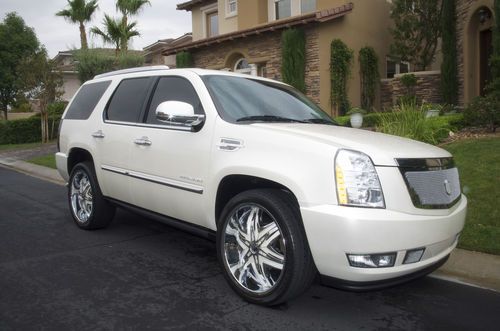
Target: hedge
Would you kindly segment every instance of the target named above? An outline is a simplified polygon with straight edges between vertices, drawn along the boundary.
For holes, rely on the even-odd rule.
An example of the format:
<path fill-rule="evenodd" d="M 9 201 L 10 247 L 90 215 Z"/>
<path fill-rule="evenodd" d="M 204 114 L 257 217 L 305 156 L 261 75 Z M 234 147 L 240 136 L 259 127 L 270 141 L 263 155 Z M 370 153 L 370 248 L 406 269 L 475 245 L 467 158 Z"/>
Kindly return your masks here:
<path fill-rule="evenodd" d="M 427 118 L 426 124 L 430 130 L 434 132 L 434 136 L 438 142 L 439 142 L 447 138 L 450 131 L 457 131 L 465 126 L 464 118 L 463 114 L 451 114 L 442 116 Z M 397 116 L 397 113 L 371 113 L 363 116 L 363 127 L 377 127 L 383 115 L 388 118 Z M 340 125 L 350 127 L 350 116 L 342 116 L 334 119 Z"/>
<path fill-rule="evenodd" d="M 0 121 L 0 145 L 7 144 L 17 144 L 37 142 L 41 142 L 41 120 L 39 115 L 36 115 L 29 118 L 6 121 Z M 55 117 L 51 117 L 49 120 L 49 129 L 53 127 L 56 128 L 49 139 L 54 139 L 57 135 L 57 129 L 59 125 L 59 118 Z"/>

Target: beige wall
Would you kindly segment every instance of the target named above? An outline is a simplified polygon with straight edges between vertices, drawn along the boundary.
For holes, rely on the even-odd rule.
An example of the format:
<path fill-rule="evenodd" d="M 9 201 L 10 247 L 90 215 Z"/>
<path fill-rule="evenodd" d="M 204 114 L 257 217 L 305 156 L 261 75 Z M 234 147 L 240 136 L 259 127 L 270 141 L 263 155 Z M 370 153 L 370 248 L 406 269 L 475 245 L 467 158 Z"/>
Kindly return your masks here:
<path fill-rule="evenodd" d="M 234 16 L 226 17 L 226 0 L 219 0 L 217 5 L 219 28 L 219 34 L 224 34 L 239 30 L 238 29 L 238 23 L 239 15 Z M 191 10 L 192 16 L 192 25 L 193 41 L 194 41 L 206 38 L 206 29 L 203 9 L 209 5 L 195 7 Z M 242 2 L 250 3 L 254 1 L 245 0 L 247 1 L 239 1 Z M 240 11 L 240 8 L 238 8 L 238 15 Z"/>
<path fill-rule="evenodd" d="M 197 7 L 192 9 L 191 14 L 192 12 L 192 31 L 193 41 L 200 40 L 198 39 L 202 39 L 205 37 L 203 33 L 204 29 L 203 26 L 202 13 L 200 9 L 200 7 Z"/>
<path fill-rule="evenodd" d="M 370 46 L 374 48 L 379 57 L 379 74 L 384 77 L 386 70 L 386 63 L 385 58 L 389 53 L 391 40 L 389 32 L 390 18 L 390 4 L 385 0 L 351 0 L 354 6 L 353 11 L 342 18 L 329 22 L 318 24 L 319 38 L 320 80 L 320 103 L 322 108 L 326 111 L 332 113 L 332 109 L 330 101 L 330 45 L 332 40 L 338 38 L 345 42 L 349 48 L 353 49 L 354 53 L 354 57 L 351 68 L 351 75 L 348 85 L 348 95 L 352 106 L 360 106 L 360 83 L 358 53 L 360 49 L 365 46 Z M 345 1 L 339 0 L 318 0 L 318 10 L 330 8 L 346 3 Z M 376 101 L 376 107 L 378 108 L 379 101 Z"/>
<path fill-rule="evenodd" d="M 60 97 L 65 101 L 70 101 L 73 96 L 74 96 L 81 85 L 76 73 L 63 73 L 63 86 L 64 92 L 62 96 Z"/>
<path fill-rule="evenodd" d="M 239 14 L 238 21 L 238 29 L 242 30 L 254 27 L 260 24 L 266 23 L 268 19 L 268 4 L 267 0 L 238 0 L 238 10 Z"/>

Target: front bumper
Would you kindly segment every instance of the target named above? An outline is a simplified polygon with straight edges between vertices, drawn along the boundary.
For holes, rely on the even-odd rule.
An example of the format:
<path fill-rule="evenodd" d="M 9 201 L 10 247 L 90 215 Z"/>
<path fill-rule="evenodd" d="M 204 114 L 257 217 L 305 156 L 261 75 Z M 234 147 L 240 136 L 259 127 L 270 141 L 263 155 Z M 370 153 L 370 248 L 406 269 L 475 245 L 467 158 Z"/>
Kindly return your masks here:
<path fill-rule="evenodd" d="M 456 246 L 459 234 L 463 228 L 465 220 L 467 201 L 464 195 L 449 215 L 439 216 L 415 215 L 383 209 L 345 207 L 332 205 L 325 205 L 310 207 L 301 207 L 301 212 L 308 241 L 317 269 L 322 276 L 355 284 L 359 282 L 368 283 L 400 278 L 406 275 L 415 274 L 437 264 L 448 256 Z M 346 254 L 374 254 L 393 252 L 397 253 L 396 261 L 394 267 L 378 268 L 363 268 L 351 267 L 348 262 Z M 418 248 L 425 247 L 425 252 L 420 261 L 412 264 L 403 264 L 403 260 L 407 250 Z"/>

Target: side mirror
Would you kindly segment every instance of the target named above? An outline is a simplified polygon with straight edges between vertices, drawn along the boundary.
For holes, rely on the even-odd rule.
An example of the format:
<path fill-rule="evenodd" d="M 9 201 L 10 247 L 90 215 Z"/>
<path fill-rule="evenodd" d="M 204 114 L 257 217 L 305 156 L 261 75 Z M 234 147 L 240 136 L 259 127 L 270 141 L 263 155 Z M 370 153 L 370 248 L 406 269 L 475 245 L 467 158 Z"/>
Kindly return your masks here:
<path fill-rule="evenodd" d="M 194 109 L 192 105 L 184 102 L 176 101 L 166 101 L 161 103 L 160 103 L 156 109 L 156 117 L 158 121 L 171 125 L 180 126 L 190 127 L 194 127 L 199 125 L 204 122 L 205 116 L 203 115 L 198 115 L 194 113 Z"/>

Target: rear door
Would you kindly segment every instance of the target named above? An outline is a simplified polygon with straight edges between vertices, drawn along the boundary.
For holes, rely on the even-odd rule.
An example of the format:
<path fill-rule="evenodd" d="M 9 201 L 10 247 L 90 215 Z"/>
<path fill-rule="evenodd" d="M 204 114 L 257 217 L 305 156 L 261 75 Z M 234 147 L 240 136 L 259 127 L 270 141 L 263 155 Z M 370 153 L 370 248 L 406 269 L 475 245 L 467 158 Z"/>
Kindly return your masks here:
<path fill-rule="evenodd" d="M 131 169 L 134 173 L 131 180 L 135 204 L 143 208 L 165 215 L 197 224 L 203 225 L 207 217 L 203 204 L 209 164 L 209 159 L 212 136 L 211 121 L 207 118 L 202 128 L 196 131 L 192 131 L 185 127 L 170 126 L 157 120 L 155 112 L 158 105 L 165 101 L 179 101 L 188 103 L 192 105 L 196 114 L 205 114 L 203 105 L 194 86 L 186 76 L 163 76 L 158 79 L 142 125 L 138 126 L 134 133 L 134 139 L 147 142 L 147 144 L 135 144 L 131 151 Z"/>
<path fill-rule="evenodd" d="M 119 84 L 113 94 L 104 111 L 102 120 L 99 126 L 94 129 L 93 137 L 95 141 L 97 153 L 99 157 L 99 171 L 101 175 L 99 181 L 104 195 L 127 203 L 133 203 L 130 187 L 130 179 L 128 175 L 130 163 L 131 150 L 134 145 L 134 130 L 145 109 L 147 102 L 147 98 L 153 83 L 155 79 L 148 77 L 139 77 L 135 78 L 123 79 Z"/>

